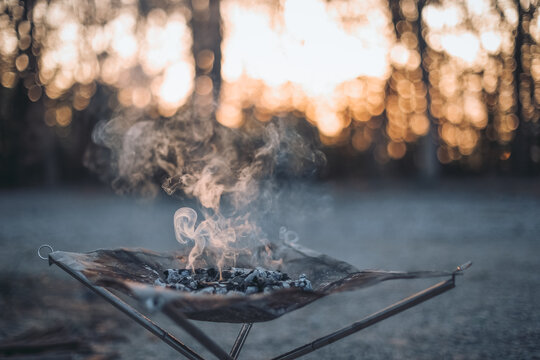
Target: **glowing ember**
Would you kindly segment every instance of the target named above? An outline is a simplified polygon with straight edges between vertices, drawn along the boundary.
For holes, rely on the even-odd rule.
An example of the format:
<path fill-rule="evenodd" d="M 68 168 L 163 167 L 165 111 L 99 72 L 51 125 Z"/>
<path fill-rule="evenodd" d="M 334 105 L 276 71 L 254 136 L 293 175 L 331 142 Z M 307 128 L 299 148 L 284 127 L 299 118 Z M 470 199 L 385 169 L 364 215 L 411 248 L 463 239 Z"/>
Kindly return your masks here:
<path fill-rule="evenodd" d="M 191 269 L 169 269 L 164 271 L 165 279 L 156 279 L 156 285 L 189 292 L 205 294 L 251 294 L 264 292 L 265 293 L 281 289 L 292 288 L 296 288 L 307 291 L 313 291 L 311 283 L 303 273 L 297 280 L 293 280 L 286 274 L 279 271 L 275 271 L 264 269 L 259 267 L 255 269 L 233 268 L 220 272 L 213 268 L 189 270 Z"/>

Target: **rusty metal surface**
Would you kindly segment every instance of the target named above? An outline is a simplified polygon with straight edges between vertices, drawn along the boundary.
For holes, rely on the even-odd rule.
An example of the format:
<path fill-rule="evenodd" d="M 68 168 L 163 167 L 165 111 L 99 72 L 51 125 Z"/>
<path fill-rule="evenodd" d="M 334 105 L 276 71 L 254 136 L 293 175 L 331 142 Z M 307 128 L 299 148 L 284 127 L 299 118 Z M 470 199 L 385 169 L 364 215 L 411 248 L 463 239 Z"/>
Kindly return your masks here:
<path fill-rule="evenodd" d="M 337 292 L 354 290 L 379 283 L 386 280 L 430 277 L 451 276 L 452 272 L 427 271 L 411 272 L 403 272 L 372 270 L 360 270 L 347 263 L 296 245 L 273 245 L 272 256 L 276 259 L 283 259 L 275 268 L 294 277 L 304 274 L 310 279 L 314 290 L 308 291 L 293 288 L 277 290 L 273 292 L 248 295 L 232 295 L 194 294 L 176 290 L 154 286 L 155 279 L 163 276 L 163 271 L 170 268 L 185 268 L 190 248 L 183 248 L 176 252 L 166 253 L 158 253 L 143 249 L 128 249 L 98 250 L 87 253 L 76 253 L 56 251 L 49 254 L 51 263 L 61 264 L 73 271 L 79 273 L 95 285 L 114 288 L 134 297 L 147 306 L 157 308 L 166 307 L 169 313 L 176 312 L 190 319 L 218 322 L 241 323 L 251 323 L 271 320 L 304 306 L 322 297 Z M 259 266 L 255 261 L 259 256 L 253 256 L 238 259 L 236 266 L 249 268 Z M 204 267 L 205 263 L 198 263 L 196 267 Z"/>

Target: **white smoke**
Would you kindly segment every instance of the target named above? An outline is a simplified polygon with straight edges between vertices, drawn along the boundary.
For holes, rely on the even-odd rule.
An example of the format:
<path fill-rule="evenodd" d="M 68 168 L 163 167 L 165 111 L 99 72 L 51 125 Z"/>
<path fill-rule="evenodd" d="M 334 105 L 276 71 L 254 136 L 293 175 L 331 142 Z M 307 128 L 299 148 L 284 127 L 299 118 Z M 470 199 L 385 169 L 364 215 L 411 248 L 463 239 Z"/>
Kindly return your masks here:
<path fill-rule="evenodd" d="M 180 208 L 173 217 L 177 241 L 193 247 L 188 261 L 191 267 L 198 258 L 219 267 L 233 264 L 237 256 L 251 247 L 268 242 L 257 220 L 266 216 L 274 210 L 277 189 L 276 174 L 286 178 L 304 175 L 317 169 L 324 163 L 324 156 L 316 148 L 313 138 L 302 136 L 295 130 L 293 118 L 279 119 L 266 124 L 251 121 L 241 130 L 229 129 L 211 120 L 201 120 L 191 117 L 191 111 L 187 110 L 171 119 L 147 120 L 125 112 L 110 120 L 97 126 L 94 132 L 94 141 L 110 150 L 112 181 L 113 188 L 122 193 L 138 193 L 149 197 L 157 194 L 160 188 L 170 195 L 190 196 L 197 199 L 201 206 L 200 217 L 194 209 Z"/>

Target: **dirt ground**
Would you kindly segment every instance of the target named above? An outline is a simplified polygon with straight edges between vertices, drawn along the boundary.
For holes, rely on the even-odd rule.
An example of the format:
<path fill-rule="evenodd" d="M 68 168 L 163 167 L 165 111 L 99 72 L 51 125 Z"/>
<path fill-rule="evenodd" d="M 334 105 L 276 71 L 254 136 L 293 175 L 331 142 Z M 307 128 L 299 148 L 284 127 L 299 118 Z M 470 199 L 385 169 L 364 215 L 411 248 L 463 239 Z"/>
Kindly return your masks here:
<path fill-rule="evenodd" d="M 453 290 L 309 355 L 305 359 L 540 359 L 540 184 L 534 180 L 500 181 L 486 179 L 435 184 L 358 182 L 353 183 L 294 185 L 280 197 L 280 212 L 275 220 L 277 237 L 280 225 L 296 231 L 301 244 L 350 263 L 362 269 L 411 270 L 450 270 L 470 259 L 474 263 Z M 176 249 L 171 217 L 181 202 L 163 197 L 152 201 L 122 198 L 102 189 L 86 188 L 63 188 L 0 191 L 0 359 L 161 359 L 182 358 L 170 348 L 57 268 L 38 258 L 36 252 L 39 245 L 46 243 L 58 250 L 82 252 L 98 248 L 143 247 L 158 251 Z M 351 323 L 432 284 L 434 280 L 400 280 L 353 292 L 330 296 L 273 321 L 254 325 L 240 359 L 261 359 L 270 358 Z M 227 350 L 234 341 L 239 325 L 195 322 Z M 150 314 L 152 318 L 175 334 L 187 344 L 210 358 L 193 340 L 160 314 Z"/>

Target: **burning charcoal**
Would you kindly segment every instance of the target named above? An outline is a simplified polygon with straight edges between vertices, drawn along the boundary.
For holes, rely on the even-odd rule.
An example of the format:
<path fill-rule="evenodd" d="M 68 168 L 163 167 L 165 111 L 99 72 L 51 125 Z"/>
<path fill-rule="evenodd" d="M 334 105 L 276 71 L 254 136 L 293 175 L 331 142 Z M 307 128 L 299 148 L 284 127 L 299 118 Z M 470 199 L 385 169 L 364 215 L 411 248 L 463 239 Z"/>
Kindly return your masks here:
<path fill-rule="evenodd" d="M 229 291 L 232 291 L 239 290 L 239 288 L 238 284 L 230 282 L 229 281 L 226 285 L 226 289 Z"/>
<path fill-rule="evenodd" d="M 258 275 L 258 271 L 256 269 L 252 271 L 244 278 L 245 283 L 252 284 L 253 284 L 256 279 L 257 275 Z"/>
<path fill-rule="evenodd" d="M 305 274 L 301 274 L 298 280 L 293 282 L 294 286 L 295 287 L 300 288 L 311 291 L 313 290 L 312 287 L 311 282 L 307 279 Z"/>
<path fill-rule="evenodd" d="M 254 286 L 248 286 L 246 289 L 245 293 L 248 294 L 246 295 L 253 294 L 259 292 L 259 291 L 258 287 Z"/>
<path fill-rule="evenodd" d="M 175 283 L 181 280 L 182 279 L 182 275 L 181 277 L 179 270 L 172 269 L 168 269 L 164 271 L 164 273 L 166 277 L 166 282 L 169 283 Z"/>
<path fill-rule="evenodd" d="M 243 283 L 244 283 L 244 278 L 243 278 L 240 276 L 234 276 L 230 281 L 231 283 L 236 285 L 238 286 Z"/>
<path fill-rule="evenodd" d="M 172 287 L 170 288 L 173 288 L 177 290 L 188 291 L 189 291 L 189 288 L 182 284 L 178 283 L 175 284 L 170 286 Z"/>
<path fill-rule="evenodd" d="M 227 293 L 227 289 L 225 285 L 219 284 L 221 285 L 218 285 L 215 289 L 215 293 L 218 294 L 225 294 Z"/>
<path fill-rule="evenodd" d="M 207 287 L 203 288 L 196 292 L 199 294 L 213 294 L 215 293 L 215 289 L 212 287 Z"/>
<path fill-rule="evenodd" d="M 157 278 L 154 283 L 155 286 L 165 287 L 167 285 L 162 279 L 158 278 Z"/>
<path fill-rule="evenodd" d="M 239 268 L 232 268 L 231 271 L 234 275 L 235 276 L 244 276 L 244 277 L 252 271 L 251 269 Z"/>
<path fill-rule="evenodd" d="M 231 278 L 233 274 L 232 272 L 227 270 L 223 270 L 221 274 L 221 275 L 223 279 L 223 280 L 227 280 Z M 217 281 L 217 278 L 216 279 Z"/>
<path fill-rule="evenodd" d="M 291 288 L 296 288 L 307 291 L 312 291 L 311 283 L 303 273 L 297 280 L 292 280 L 287 274 L 258 267 L 254 269 L 238 268 L 232 268 L 229 270 L 222 270 L 220 275 L 219 271 L 213 268 L 201 268 L 194 271 L 186 269 L 168 269 L 164 271 L 165 280 L 159 279 L 155 282 L 155 286 L 164 286 L 174 289 L 201 294 L 245 294 L 247 295 L 262 292 L 267 293 L 281 289 Z"/>

